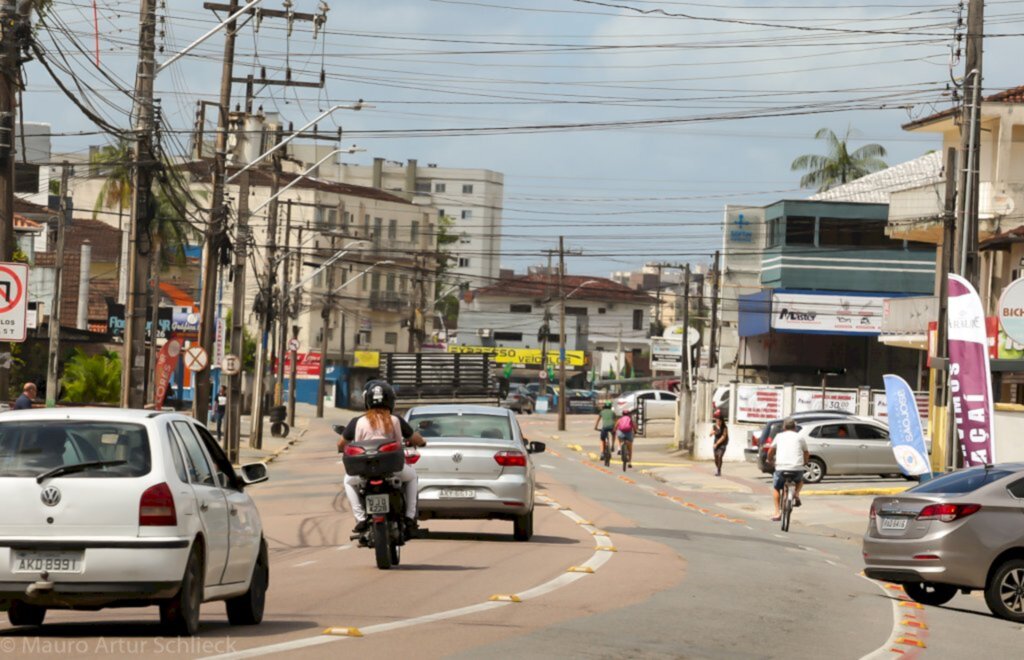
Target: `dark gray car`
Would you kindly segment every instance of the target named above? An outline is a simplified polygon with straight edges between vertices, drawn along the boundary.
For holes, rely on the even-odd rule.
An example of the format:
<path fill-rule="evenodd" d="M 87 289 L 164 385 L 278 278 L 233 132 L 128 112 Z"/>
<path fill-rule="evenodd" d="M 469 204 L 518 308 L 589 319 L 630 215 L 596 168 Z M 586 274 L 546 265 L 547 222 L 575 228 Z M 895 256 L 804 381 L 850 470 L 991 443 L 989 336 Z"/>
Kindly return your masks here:
<path fill-rule="evenodd" d="M 952 599 L 958 591 L 984 590 L 987 605 L 996 616 L 1024 623 L 1024 463 L 1009 463 L 992 466 L 963 469 L 923 483 L 898 496 L 875 498 L 871 508 L 868 528 L 862 542 L 867 577 L 902 584 L 908 596 L 923 604 L 941 605 Z"/>

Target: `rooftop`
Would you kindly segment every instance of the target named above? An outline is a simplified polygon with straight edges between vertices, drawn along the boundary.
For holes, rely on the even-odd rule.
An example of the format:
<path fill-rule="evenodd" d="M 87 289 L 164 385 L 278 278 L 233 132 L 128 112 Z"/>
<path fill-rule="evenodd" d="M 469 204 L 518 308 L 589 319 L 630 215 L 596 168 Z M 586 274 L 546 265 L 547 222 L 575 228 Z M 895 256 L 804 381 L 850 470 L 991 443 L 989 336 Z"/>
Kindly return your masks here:
<path fill-rule="evenodd" d="M 895 165 L 853 181 L 810 196 L 810 200 L 879 203 L 888 203 L 892 193 L 945 181 L 945 176 L 941 153 L 936 151 L 906 162 Z"/>
<path fill-rule="evenodd" d="M 563 276 L 562 288 L 573 301 L 584 300 L 603 302 L 625 302 L 646 305 L 654 303 L 655 298 L 641 291 L 635 290 L 606 278 L 571 275 Z M 487 296 L 529 298 L 542 298 L 549 295 L 555 300 L 558 296 L 558 276 L 539 273 L 504 279 L 472 292 L 478 296 Z M 593 282 L 584 286 L 588 282 Z"/>
<path fill-rule="evenodd" d="M 1007 104 L 1018 103 L 1024 103 L 1024 85 L 1001 91 L 983 98 L 982 103 L 1003 103 Z M 924 126 L 953 116 L 960 108 L 957 106 L 922 118 L 908 123 L 901 126 L 905 130 L 914 130 Z"/>

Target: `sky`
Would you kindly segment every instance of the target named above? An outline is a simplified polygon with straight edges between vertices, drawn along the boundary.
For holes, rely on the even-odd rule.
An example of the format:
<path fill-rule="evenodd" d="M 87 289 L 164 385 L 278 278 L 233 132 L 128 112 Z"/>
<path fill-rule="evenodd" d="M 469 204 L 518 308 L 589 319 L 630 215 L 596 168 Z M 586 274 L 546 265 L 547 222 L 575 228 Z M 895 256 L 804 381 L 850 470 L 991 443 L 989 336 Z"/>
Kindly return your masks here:
<path fill-rule="evenodd" d="M 813 136 L 823 126 L 851 137 L 851 148 L 874 142 L 886 147 L 891 165 L 941 147 L 938 136 L 904 132 L 900 125 L 951 106 L 950 81 L 962 75 L 963 62 L 954 55 L 958 17 L 967 18 L 961 3 L 918 0 L 617 1 L 612 0 L 334 0 L 315 39 L 310 24 L 266 18 L 239 31 L 235 75 L 255 74 L 314 81 L 325 71 L 325 89 L 269 87 L 258 91 L 256 104 L 300 126 L 330 106 L 362 100 L 374 107 L 335 113 L 319 125 L 321 131 L 343 130 L 342 145 L 356 144 L 367 151 L 343 157 L 346 162 L 369 164 L 373 158 L 495 170 L 506 177 L 501 265 L 522 272 L 565 236 L 570 274 L 605 275 L 653 262 L 706 264 L 721 245 L 723 210 L 726 204 L 759 204 L 808 196 L 789 164 L 798 156 L 825 149 Z M 55 72 L 81 100 L 114 127 L 128 128 L 137 47 L 138 3 L 103 0 L 92 0 L 57 1 L 38 38 Z M 156 95 L 161 101 L 164 150 L 185 154 L 199 100 L 217 99 L 224 38 L 219 34 L 157 76 Z M 29 63 L 24 120 L 52 123 L 54 152 L 73 151 L 111 140 L 68 100 L 39 63 Z M 983 88 L 988 94 L 1024 83 L 1014 70 L 1024 39 L 1024 2 L 987 1 Z M 166 0 L 160 11 L 159 62 L 215 25 L 214 16 L 193 0 Z M 294 0 L 294 10 L 318 13 L 319 2 Z M 280 9 L 281 1 L 265 0 L 263 8 Z"/>

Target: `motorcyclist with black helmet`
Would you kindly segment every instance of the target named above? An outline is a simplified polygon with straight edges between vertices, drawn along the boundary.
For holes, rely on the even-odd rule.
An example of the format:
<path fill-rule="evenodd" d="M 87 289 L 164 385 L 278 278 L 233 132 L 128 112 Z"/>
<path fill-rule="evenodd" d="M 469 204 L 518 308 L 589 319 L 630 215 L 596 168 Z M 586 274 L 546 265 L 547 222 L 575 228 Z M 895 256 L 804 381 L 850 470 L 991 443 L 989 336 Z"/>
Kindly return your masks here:
<path fill-rule="evenodd" d="M 364 387 L 364 406 L 368 412 L 352 419 L 342 432 L 338 444 L 338 451 L 342 452 L 348 443 L 374 439 L 390 439 L 417 447 L 425 446 L 426 442 L 405 420 L 393 414 L 396 398 L 393 388 L 385 380 L 370 380 Z M 414 532 L 417 528 L 417 494 L 418 482 L 415 470 L 411 465 L 405 464 L 400 474 L 406 506 L 405 519 L 407 532 Z M 358 534 L 367 530 L 369 523 L 357 491 L 360 480 L 358 476 L 346 475 L 344 482 L 346 495 L 356 521 L 353 532 Z"/>

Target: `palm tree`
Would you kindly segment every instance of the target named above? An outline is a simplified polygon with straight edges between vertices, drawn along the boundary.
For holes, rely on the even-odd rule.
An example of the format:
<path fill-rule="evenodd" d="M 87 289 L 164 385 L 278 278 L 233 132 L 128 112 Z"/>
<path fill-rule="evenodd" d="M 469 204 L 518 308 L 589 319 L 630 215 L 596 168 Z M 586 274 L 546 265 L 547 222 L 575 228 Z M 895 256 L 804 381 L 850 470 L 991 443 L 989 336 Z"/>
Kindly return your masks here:
<path fill-rule="evenodd" d="M 814 135 L 815 139 L 825 140 L 828 146 L 828 152 L 824 155 L 807 154 L 796 158 L 791 165 L 791 171 L 807 170 L 799 184 L 803 188 L 816 188 L 820 192 L 857 179 L 869 174 L 886 168 L 887 164 L 882 160 L 887 154 L 886 149 L 878 144 L 869 144 L 861 147 L 851 153 L 848 149 L 848 144 L 851 134 L 850 128 L 841 140 L 831 129 L 822 128 Z"/>
<path fill-rule="evenodd" d="M 75 349 L 74 353 L 65 364 L 64 374 L 61 380 L 67 401 L 77 403 L 116 403 L 120 400 L 121 384 L 121 357 L 115 352 L 107 352 L 89 357 L 79 349 Z"/>
<path fill-rule="evenodd" d="M 121 139 L 115 144 L 104 146 L 91 156 L 90 163 L 106 177 L 94 204 L 93 219 L 105 208 L 118 208 L 118 228 L 123 230 L 122 224 L 124 211 L 130 207 L 132 195 L 132 168 L 133 152 L 131 142 L 125 139 Z"/>

